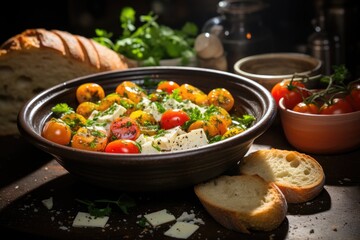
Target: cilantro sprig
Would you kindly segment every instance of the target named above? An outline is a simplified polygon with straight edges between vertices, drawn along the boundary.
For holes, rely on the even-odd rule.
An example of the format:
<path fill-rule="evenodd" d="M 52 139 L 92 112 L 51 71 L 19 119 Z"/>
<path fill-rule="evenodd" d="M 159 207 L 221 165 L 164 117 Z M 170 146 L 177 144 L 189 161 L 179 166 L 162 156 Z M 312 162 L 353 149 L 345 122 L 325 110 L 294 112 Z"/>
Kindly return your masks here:
<path fill-rule="evenodd" d="M 184 65 L 188 63 L 195 54 L 193 46 L 198 32 L 198 28 L 193 22 L 186 22 L 180 30 L 171 28 L 167 26 L 157 23 L 158 16 L 151 12 L 146 15 L 139 16 L 140 24 L 137 24 L 136 19 L 136 11 L 131 7 L 124 7 L 120 14 L 120 25 L 122 29 L 122 33 L 118 38 L 113 41 L 113 34 L 103 29 L 96 29 L 95 31 L 96 37 L 92 38 L 99 43 L 131 59 L 139 61 L 146 66 L 150 66 L 159 65 L 161 59 L 168 59 L 181 58 Z"/>

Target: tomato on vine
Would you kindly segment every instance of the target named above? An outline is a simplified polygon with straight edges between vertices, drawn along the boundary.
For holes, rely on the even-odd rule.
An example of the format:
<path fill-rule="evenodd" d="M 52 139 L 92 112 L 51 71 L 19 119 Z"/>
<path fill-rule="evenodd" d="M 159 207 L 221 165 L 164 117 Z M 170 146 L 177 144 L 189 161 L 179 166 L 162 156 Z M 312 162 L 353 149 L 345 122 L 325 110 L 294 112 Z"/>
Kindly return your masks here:
<path fill-rule="evenodd" d="M 272 88 L 271 93 L 277 104 L 281 98 L 284 98 L 284 104 L 287 108 L 292 109 L 299 103 L 303 101 L 303 99 L 309 95 L 308 91 L 305 87 L 304 83 L 290 79 L 286 79 L 278 83 Z"/>
<path fill-rule="evenodd" d="M 312 103 L 309 103 L 301 102 L 297 104 L 292 110 L 297 112 L 306 113 L 314 114 L 318 114 L 320 110 L 318 106 L 316 104 Z"/>
<path fill-rule="evenodd" d="M 355 112 L 356 111 L 360 111 L 360 81 L 359 83 L 351 84 L 350 87 L 350 91 L 348 95 L 346 96 L 346 100 L 351 104 Z"/>
<path fill-rule="evenodd" d="M 320 110 L 320 114 L 339 114 L 352 112 L 354 111 L 350 103 L 344 98 L 335 98 L 329 103 L 323 103 L 325 104 L 321 106 Z"/>

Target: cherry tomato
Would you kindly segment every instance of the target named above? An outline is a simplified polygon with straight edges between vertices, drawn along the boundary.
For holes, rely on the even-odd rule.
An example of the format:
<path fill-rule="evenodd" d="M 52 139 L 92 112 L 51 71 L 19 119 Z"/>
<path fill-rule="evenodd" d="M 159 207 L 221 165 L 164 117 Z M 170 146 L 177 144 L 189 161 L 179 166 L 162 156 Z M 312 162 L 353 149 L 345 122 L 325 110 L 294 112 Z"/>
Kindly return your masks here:
<path fill-rule="evenodd" d="M 104 130 L 100 130 L 91 128 L 82 127 L 78 129 L 78 130 L 71 140 L 71 146 L 78 149 L 93 151 L 104 151 L 108 141 L 106 133 Z"/>
<path fill-rule="evenodd" d="M 304 84 L 298 81 L 292 81 L 292 85 L 290 85 L 290 80 L 287 79 L 282 81 L 278 83 L 272 88 L 271 93 L 277 104 L 281 98 L 284 98 L 284 104 L 287 108 L 292 109 L 299 103 L 303 101 L 303 97 L 307 97 L 309 94 L 307 90 L 306 92 L 305 86 Z"/>
<path fill-rule="evenodd" d="M 145 91 L 139 86 L 135 83 L 130 81 L 124 81 L 118 85 L 115 91 L 117 93 L 121 96 L 124 97 L 128 98 L 135 103 L 139 103 L 146 95 Z"/>
<path fill-rule="evenodd" d="M 222 139 L 223 137 L 223 139 L 231 137 L 236 135 L 239 134 L 245 130 L 239 126 L 235 126 L 230 128 L 223 134 Z"/>
<path fill-rule="evenodd" d="M 183 84 L 178 88 L 179 90 L 179 95 L 185 100 L 189 100 L 194 103 L 201 106 L 208 105 L 208 98 L 207 94 L 206 94 L 198 88 L 193 86 L 189 84 Z"/>
<path fill-rule="evenodd" d="M 320 109 L 320 114 L 337 114 L 348 113 L 353 111 L 353 109 L 350 103 L 343 98 L 335 98 L 334 100 L 333 98 L 332 104 L 327 104 L 325 103 Z"/>
<path fill-rule="evenodd" d="M 169 129 L 173 128 L 177 126 L 182 126 L 186 121 L 190 120 L 190 118 L 187 113 L 181 110 L 175 110 L 172 109 L 165 111 L 162 116 L 160 121 L 160 125 L 162 129 Z"/>
<path fill-rule="evenodd" d="M 219 133 L 219 135 L 223 135 L 227 132 L 228 128 L 228 124 L 226 123 L 226 119 L 225 119 L 220 115 L 213 115 L 211 116 L 210 116 L 208 121 L 212 124 L 218 129 Z"/>
<path fill-rule="evenodd" d="M 87 118 L 90 116 L 93 111 L 98 109 L 98 105 L 92 102 L 83 102 L 79 104 L 76 110 L 76 114 L 77 113 Z"/>
<path fill-rule="evenodd" d="M 53 142 L 63 145 L 67 145 L 70 143 L 71 137 L 71 130 L 69 126 L 62 121 L 54 118 L 45 123 L 45 124 L 42 131 L 42 136 L 47 139 Z"/>
<path fill-rule="evenodd" d="M 303 102 L 299 102 L 293 109 L 293 111 L 304 113 L 317 114 L 318 114 L 320 110 L 318 106 L 316 104 L 312 103 L 307 104 Z"/>
<path fill-rule="evenodd" d="M 180 87 L 176 82 L 172 81 L 162 81 L 158 84 L 157 89 L 158 90 L 159 90 L 169 93 L 167 94 L 171 94 L 172 93 L 174 89 L 176 89 Z"/>
<path fill-rule="evenodd" d="M 120 104 L 121 98 L 123 98 L 119 95 L 115 93 L 113 93 L 106 96 L 100 101 L 98 105 L 98 109 L 99 111 L 103 111 L 107 109 L 115 103 Z"/>
<path fill-rule="evenodd" d="M 208 94 L 208 98 L 209 104 L 213 104 L 213 105 L 222 107 L 223 108 L 227 111 L 230 111 L 232 108 L 234 104 L 234 99 L 230 92 L 227 90 L 223 88 L 218 88 L 211 90 Z"/>
<path fill-rule="evenodd" d="M 346 100 L 352 105 L 354 111 L 360 111 L 360 83 L 358 84 L 356 84 L 352 85 L 350 90 L 350 94 L 346 96 Z"/>
<path fill-rule="evenodd" d="M 136 142 L 131 140 L 123 139 L 117 139 L 119 140 L 115 140 L 109 143 L 108 144 L 105 149 L 105 152 L 110 153 L 122 153 L 131 154 L 140 153 L 140 150 Z"/>
<path fill-rule="evenodd" d="M 76 97 L 79 103 L 86 102 L 97 102 L 105 97 L 105 93 L 103 89 L 99 84 L 93 83 L 86 83 L 79 86 L 76 91 Z"/>
<path fill-rule="evenodd" d="M 60 119 L 64 121 L 70 127 L 73 132 L 75 132 L 81 127 L 85 126 L 86 124 L 86 118 L 83 116 L 77 113 L 71 112 L 73 113 L 68 113 L 63 115 Z"/>
<path fill-rule="evenodd" d="M 138 138 L 140 134 L 140 128 L 138 124 L 137 124 L 135 120 L 129 117 L 119 117 L 112 122 L 110 126 L 110 130 L 113 136 L 114 136 L 118 139 L 123 139 L 134 140 Z"/>
<path fill-rule="evenodd" d="M 150 114 L 142 110 L 137 110 L 133 112 L 132 112 L 129 117 L 135 120 L 139 125 L 144 126 L 152 125 L 156 125 L 157 123 L 154 117 Z"/>
<path fill-rule="evenodd" d="M 205 132 L 208 137 L 213 137 L 217 135 L 220 135 L 220 133 L 217 127 L 213 124 L 208 121 L 204 120 L 197 120 L 191 124 L 188 129 L 188 133 L 189 132 L 192 130 L 202 128 Z"/>

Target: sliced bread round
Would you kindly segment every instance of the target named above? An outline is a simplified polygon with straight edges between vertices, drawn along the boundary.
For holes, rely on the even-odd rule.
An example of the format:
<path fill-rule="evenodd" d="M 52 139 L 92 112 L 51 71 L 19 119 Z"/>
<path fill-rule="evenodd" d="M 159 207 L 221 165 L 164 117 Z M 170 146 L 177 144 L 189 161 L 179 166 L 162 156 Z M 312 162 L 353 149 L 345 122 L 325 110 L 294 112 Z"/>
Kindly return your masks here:
<path fill-rule="evenodd" d="M 275 184 L 267 182 L 263 179 L 257 176 L 246 175 L 234 176 L 226 176 L 224 175 L 219 177 L 197 185 L 194 188 L 195 193 L 206 210 L 215 220 L 225 227 L 229 229 L 249 234 L 249 230 L 269 231 L 278 227 L 286 217 L 287 209 L 287 203 L 281 191 L 277 188 Z"/>
<path fill-rule="evenodd" d="M 246 156 L 239 165 L 240 174 L 258 175 L 266 180 L 266 181 L 275 183 L 283 193 L 288 203 L 299 203 L 308 201 L 316 197 L 322 191 L 325 181 L 325 174 L 320 164 L 312 157 L 308 155 L 294 151 L 275 149 L 263 149 L 254 152 Z"/>

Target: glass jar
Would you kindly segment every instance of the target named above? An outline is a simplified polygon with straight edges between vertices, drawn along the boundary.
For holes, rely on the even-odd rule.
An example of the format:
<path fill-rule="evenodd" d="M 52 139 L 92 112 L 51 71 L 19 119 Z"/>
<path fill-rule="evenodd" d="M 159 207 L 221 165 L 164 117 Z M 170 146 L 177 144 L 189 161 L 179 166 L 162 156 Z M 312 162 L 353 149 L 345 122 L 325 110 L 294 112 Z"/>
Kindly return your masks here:
<path fill-rule="evenodd" d="M 222 42 L 225 51 L 228 64 L 228 70 L 234 73 L 233 66 L 238 60 L 244 57 L 261 53 L 271 52 L 273 47 L 271 31 L 262 23 L 262 17 L 259 12 L 265 8 L 265 4 L 259 0 L 225 0 L 219 2 L 217 10 L 220 15 L 210 19 L 205 23 L 202 29 L 202 32 L 208 32 L 212 34 L 216 34 Z"/>

